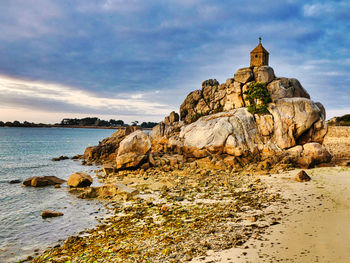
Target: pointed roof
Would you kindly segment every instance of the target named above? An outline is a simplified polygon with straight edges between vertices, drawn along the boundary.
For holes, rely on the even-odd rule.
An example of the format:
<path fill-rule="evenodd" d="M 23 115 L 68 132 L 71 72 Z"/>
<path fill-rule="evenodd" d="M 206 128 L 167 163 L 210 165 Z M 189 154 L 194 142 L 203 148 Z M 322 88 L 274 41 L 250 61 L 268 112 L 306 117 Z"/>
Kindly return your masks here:
<path fill-rule="evenodd" d="M 261 37 L 259 37 L 259 44 L 249 53 L 265 53 L 269 54 L 269 52 L 262 46 L 261 41 Z"/>

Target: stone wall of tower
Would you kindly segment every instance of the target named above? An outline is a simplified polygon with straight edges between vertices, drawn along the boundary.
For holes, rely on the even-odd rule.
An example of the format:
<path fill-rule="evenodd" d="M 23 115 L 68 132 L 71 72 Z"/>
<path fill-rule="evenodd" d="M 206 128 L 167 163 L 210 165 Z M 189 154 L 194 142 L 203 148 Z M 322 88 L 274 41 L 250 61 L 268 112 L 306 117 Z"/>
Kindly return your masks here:
<path fill-rule="evenodd" d="M 260 67 L 259 66 L 269 65 L 268 64 L 269 60 L 268 62 L 269 57 L 268 57 L 269 55 L 265 53 L 261 52 L 253 52 L 251 53 L 250 66 Z"/>

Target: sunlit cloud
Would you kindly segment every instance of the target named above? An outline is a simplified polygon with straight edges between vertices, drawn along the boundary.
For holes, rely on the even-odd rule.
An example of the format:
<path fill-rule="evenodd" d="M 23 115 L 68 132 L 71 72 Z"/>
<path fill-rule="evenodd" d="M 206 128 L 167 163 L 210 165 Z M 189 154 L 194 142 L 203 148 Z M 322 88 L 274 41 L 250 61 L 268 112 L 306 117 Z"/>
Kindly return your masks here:
<path fill-rule="evenodd" d="M 100 97 L 90 92 L 83 90 L 58 84 L 37 82 L 28 80 L 23 80 L 0 75 L 0 104 L 7 107 L 8 112 L 10 107 L 19 107 L 28 108 L 32 110 L 39 110 L 53 112 L 60 112 L 100 115 L 129 116 L 134 119 L 138 116 L 143 116 L 144 119 L 157 119 L 159 120 L 173 109 L 165 104 L 150 102 L 142 99 L 143 95 L 139 93 L 137 94 L 130 94 L 130 98 L 124 98 L 120 99 L 116 98 Z"/>

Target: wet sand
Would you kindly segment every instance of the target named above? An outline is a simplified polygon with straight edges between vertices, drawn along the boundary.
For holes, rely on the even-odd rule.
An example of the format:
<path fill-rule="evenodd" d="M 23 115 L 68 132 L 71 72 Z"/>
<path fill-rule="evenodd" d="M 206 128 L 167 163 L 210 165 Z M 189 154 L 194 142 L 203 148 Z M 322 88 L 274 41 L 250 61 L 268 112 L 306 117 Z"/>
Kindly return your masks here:
<path fill-rule="evenodd" d="M 280 224 L 270 227 L 260 240 L 251 239 L 240 248 L 234 248 L 218 252 L 210 251 L 208 257 L 194 260 L 193 262 L 313 262 L 350 262 L 350 167 L 334 167 L 330 168 L 319 168 L 306 170 L 312 180 L 306 183 L 300 183 L 293 180 L 297 170 L 278 175 L 260 177 L 271 187 L 271 191 L 279 191 L 283 197 L 290 199 L 287 203 L 279 207 L 282 219 Z"/>

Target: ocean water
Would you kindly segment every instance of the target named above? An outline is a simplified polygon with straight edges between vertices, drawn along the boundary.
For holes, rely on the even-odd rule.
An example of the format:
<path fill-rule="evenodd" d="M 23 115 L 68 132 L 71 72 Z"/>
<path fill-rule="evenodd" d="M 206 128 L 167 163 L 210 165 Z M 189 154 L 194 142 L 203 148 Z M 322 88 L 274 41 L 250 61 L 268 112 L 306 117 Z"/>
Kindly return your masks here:
<path fill-rule="evenodd" d="M 50 186 L 39 188 L 23 187 L 19 184 L 8 184 L 10 180 L 19 179 L 23 181 L 26 177 L 52 175 L 67 180 L 70 174 L 79 171 L 83 171 L 92 175 L 97 167 L 91 166 L 81 166 L 80 161 L 66 160 L 52 163 L 51 158 L 63 155 L 71 157 L 84 152 L 85 147 L 95 145 L 104 138 L 109 136 L 116 130 L 90 129 L 51 128 L 0 128 L 0 262 L 15 262 L 32 254 L 35 249 L 43 250 L 48 246 L 56 245 L 59 240 L 63 240 L 69 236 L 77 233 L 84 229 L 95 226 L 97 222 L 97 217 L 102 216 L 104 212 L 103 205 L 98 200 L 86 200 L 78 199 L 75 195 L 68 193 L 68 187 L 64 184 L 61 189 Z M 50 219 L 41 219 L 41 211 L 46 209 L 64 212 L 64 216 Z M 99 183 L 95 177 L 93 186 Z"/>

